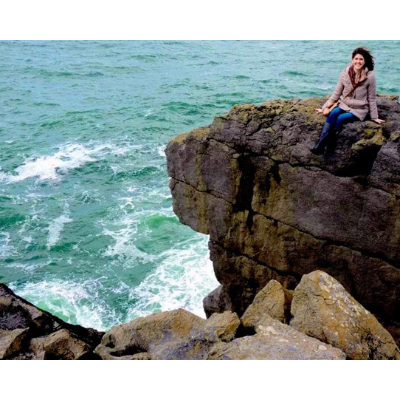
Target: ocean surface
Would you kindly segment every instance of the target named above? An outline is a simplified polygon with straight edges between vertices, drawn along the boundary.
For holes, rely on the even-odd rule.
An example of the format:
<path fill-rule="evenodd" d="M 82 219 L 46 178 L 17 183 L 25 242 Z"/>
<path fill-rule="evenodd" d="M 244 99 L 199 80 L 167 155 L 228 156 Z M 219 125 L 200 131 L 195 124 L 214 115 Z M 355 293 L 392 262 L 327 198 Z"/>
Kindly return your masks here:
<path fill-rule="evenodd" d="M 166 165 L 165 148 L 169 140 L 179 133 L 210 124 L 215 116 L 228 112 L 234 104 L 259 103 L 276 98 L 306 98 L 326 95 L 332 92 L 341 71 L 349 62 L 352 50 L 359 45 L 366 45 L 375 55 L 378 93 L 400 94 L 400 42 L 264 41 L 130 41 L 108 42 L 78 41 L 2 42 L 0 47 L 0 281 L 8 285 L 19 295 L 69 322 L 102 330 L 137 317 L 182 307 L 203 317 L 202 298 L 217 286 L 207 248 L 208 238 L 179 223 L 172 210 Z"/>

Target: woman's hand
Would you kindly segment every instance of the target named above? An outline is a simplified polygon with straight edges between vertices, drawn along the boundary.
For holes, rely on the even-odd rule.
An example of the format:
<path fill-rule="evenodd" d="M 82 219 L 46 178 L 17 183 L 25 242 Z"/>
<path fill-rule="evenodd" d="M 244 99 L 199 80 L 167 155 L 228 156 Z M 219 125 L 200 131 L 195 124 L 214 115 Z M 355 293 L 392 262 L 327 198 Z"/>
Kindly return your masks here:
<path fill-rule="evenodd" d="M 373 121 L 379 124 L 385 123 L 387 121 L 378 118 L 376 119 L 373 120 Z"/>
<path fill-rule="evenodd" d="M 320 108 L 316 108 L 315 110 L 317 114 L 320 114 L 324 111 Z"/>

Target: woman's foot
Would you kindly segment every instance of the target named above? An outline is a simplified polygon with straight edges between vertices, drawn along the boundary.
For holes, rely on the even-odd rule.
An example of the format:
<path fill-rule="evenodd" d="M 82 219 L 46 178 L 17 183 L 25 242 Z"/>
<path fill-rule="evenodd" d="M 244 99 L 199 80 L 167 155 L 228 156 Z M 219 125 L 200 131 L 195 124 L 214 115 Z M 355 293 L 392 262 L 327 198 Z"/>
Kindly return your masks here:
<path fill-rule="evenodd" d="M 319 145 L 319 141 L 318 143 L 316 143 L 312 149 L 309 150 L 313 153 L 313 154 L 318 155 L 322 154 L 324 150 L 324 147 Z"/>

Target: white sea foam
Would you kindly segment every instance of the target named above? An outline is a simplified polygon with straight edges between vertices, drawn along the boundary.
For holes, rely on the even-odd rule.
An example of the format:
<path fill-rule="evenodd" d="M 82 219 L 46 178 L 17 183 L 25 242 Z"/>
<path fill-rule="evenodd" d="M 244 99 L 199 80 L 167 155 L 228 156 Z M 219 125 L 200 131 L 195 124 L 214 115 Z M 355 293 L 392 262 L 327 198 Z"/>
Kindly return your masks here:
<path fill-rule="evenodd" d="M 117 147 L 116 145 L 106 143 L 100 144 L 90 143 L 85 146 L 81 144 L 73 143 L 61 147 L 59 151 L 52 155 L 47 155 L 27 158 L 24 163 L 15 169 L 14 174 L 8 174 L 0 173 L 0 179 L 9 183 L 19 182 L 29 178 L 37 177 L 39 181 L 52 180 L 60 180 L 63 174 L 80 167 L 88 162 L 92 162 L 102 158 L 108 154 L 114 154 L 118 155 L 127 153 L 132 146 Z"/>
<path fill-rule="evenodd" d="M 12 262 L 13 263 L 9 263 L 5 264 L 5 268 L 16 269 L 23 270 L 24 272 L 31 273 L 31 274 L 39 268 L 43 266 L 43 264 L 28 263 L 24 263 Z"/>
<path fill-rule="evenodd" d="M 124 209 L 128 207 L 130 209 L 134 209 L 135 207 L 135 205 L 133 203 L 134 201 L 132 197 L 123 197 L 119 200 L 122 200 L 123 204 L 119 205 L 120 209 Z"/>
<path fill-rule="evenodd" d="M 180 249 L 171 249 L 160 255 L 160 266 L 137 287 L 130 292 L 130 298 L 137 300 L 134 307 L 129 314 L 129 319 L 147 315 L 156 311 L 167 311 L 179 308 L 183 308 L 199 316 L 205 317 L 203 306 L 203 298 L 212 290 L 219 285 L 215 277 L 207 248 L 208 237 L 198 241 L 193 241 L 190 245 Z"/>
<path fill-rule="evenodd" d="M 52 281 L 44 281 L 36 283 L 31 282 L 27 283 L 21 288 L 10 284 L 11 289 L 15 291 L 20 296 L 31 302 L 40 308 L 44 308 L 57 315 L 67 322 L 93 328 L 100 330 L 104 330 L 110 327 L 104 326 L 103 321 L 106 316 L 116 321 L 115 314 L 98 295 L 96 288 L 97 283 L 95 280 L 84 283 L 69 281 L 54 280 Z"/>
<path fill-rule="evenodd" d="M 1 232 L 0 235 L 0 256 L 1 258 L 5 258 L 13 256 L 16 254 L 16 248 L 12 245 L 11 244 L 10 234 L 7 232 Z"/>
<path fill-rule="evenodd" d="M 0 182 L 6 182 L 10 179 L 9 178 L 8 174 L 5 173 L 0 171 Z"/>
<path fill-rule="evenodd" d="M 72 218 L 71 220 L 67 215 L 61 215 L 61 216 L 57 218 L 52 221 L 51 222 L 48 228 L 49 234 L 47 242 L 47 248 L 49 249 L 55 245 L 59 240 L 60 239 L 62 230 L 63 230 L 64 224 L 72 222 Z"/>
<path fill-rule="evenodd" d="M 165 158 L 166 158 L 165 149 L 166 151 L 166 146 L 159 146 L 157 149 L 158 154 L 162 157 Z"/>
<path fill-rule="evenodd" d="M 46 180 L 60 180 L 60 173 L 65 173 L 72 169 L 77 168 L 89 161 L 94 161 L 85 147 L 78 144 L 72 144 L 64 147 L 64 148 L 52 155 L 29 158 L 21 166 L 17 167 L 15 171 L 17 174 L 8 176 L 8 182 L 10 183 L 22 181 L 29 178 L 36 177 L 41 181 Z"/>
<path fill-rule="evenodd" d="M 120 226 L 126 226 L 116 230 L 105 228 L 102 233 L 105 235 L 111 236 L 114 240 L 114 244 L 108 246 L 104 253 L 104 256 L 112 257 L 119 256 L 129 257 L 132 261 L 136 259 L 142 259 L 146 261 L 151 262 L 154 260 L 154 256 L 148 254 L 138 249 L 133 242 L 137 231 L 137 222 L 132 219 L 129 219 L 127 215 L 121 222 Z M 129 265 L 133 265 L 130 262 Z"/>

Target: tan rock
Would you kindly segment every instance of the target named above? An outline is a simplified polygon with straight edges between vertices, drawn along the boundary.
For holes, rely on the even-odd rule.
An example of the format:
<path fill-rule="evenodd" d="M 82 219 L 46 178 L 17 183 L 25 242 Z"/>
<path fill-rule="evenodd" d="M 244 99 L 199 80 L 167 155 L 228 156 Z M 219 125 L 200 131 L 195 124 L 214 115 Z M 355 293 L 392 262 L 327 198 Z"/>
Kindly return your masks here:
<path fill-rule="evenodd" d="M 229 312 L 220 313 L 215 313 L 205 322 L 203 326 L 199 328 L 199 332 L 197 338 L 201 340 L 206 340 L 211 342 L 222 341 L 227 342 L 232 340 L 235 336 L 237 330 L 240 324 L 240 321 L 236 313 Z"/>
<path fill-rule="evenodd" d="M 229 312 L 221 314 L 213 314 L 210 319 L 205 320 L 187 311 L 180 309 L 177 310 L 153 314 L 147 317 L 139 318 L 128 323 L 114 327 L 105 334 L 99 346 L 95 349 L 95 353 L 104 359 L 143 359 L 143 353 L 146 353 L 146 358 L 156 360 L 187 359 L 205 359 L 211 346 L 216 343 L 233 339 L 240 322 L 236 314 Z"/>
<path fill-rule="evenodd" d="M 284 323 L 288 323 L 290 318 L 290 304 L 292 297 L 291 291 L 284 289 L 280 283 L 275 280 L 271 280 L 256 296 L 252 303 L 243 315 L 241 319 L 242 323 L 245 328 L 256 328 L 257 325 L 262 325 L 265 314 Z"/>
<path fill-rule="evenodd" d="M 81 358 L 87 354 L 90 350 L 90 346 L 86 343 L 76 338 L 66 329 L 62 329 L 47 336 L 43 336 L 38 338 L 32 339 L 30 345 L 30 349 L 34 354 L 34 359 L 39 359 L 76 360 Z"/>
<path fill-rule="evenodd" d="M 228 343 L 217 343 L 210 351 L 208 359 L 215 360 L 321 360 L 325 359 L 334 360 L 342 360 L 347 357 L 342 351 L 308 336 L 266 315 L 263 320 L 262 325 L 257 325 L 257 334 L 236 339 Z"/>
<path fill-rule="evenodd" d="M 23 343 L 27 336 L 28 329 L 24 329 L 4 330 L 0 329 L 0 360 L 5 359 L 20 351 L 21 351 Z"/>
<path fill-rule="evenodd" d="M 290 325 L 294 328 L 333 346 L 342 349 L 350 359 L 400 359 L 400 352 L 389 332 L 380 325 L 376 318 L 351 296 L 338 281 L 322 271 L 315 271 L 302 277 L 300 284 L 295 288 L 291 309 L 293 317 Z"/>

